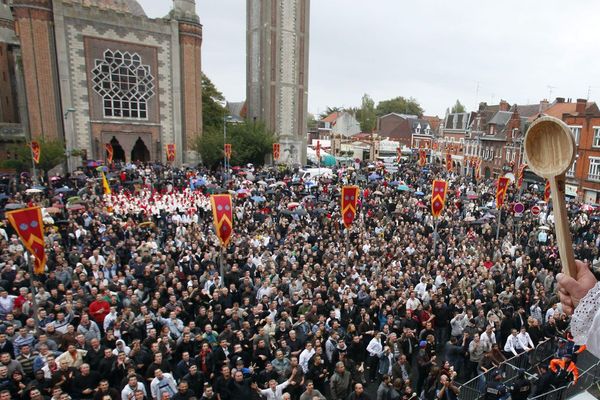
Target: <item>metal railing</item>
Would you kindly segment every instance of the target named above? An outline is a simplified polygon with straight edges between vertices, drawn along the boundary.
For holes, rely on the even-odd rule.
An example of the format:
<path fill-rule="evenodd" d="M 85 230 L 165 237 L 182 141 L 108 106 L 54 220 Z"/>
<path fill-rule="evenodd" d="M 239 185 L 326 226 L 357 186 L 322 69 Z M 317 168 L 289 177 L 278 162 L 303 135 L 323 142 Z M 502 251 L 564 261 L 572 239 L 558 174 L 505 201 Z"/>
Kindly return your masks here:
<path fill-rule="evenodd" d="M 534 350 L 523 353 L 506 360 L 497 367 L 479 375 L 460 386 L 460 400 L 479 400 L 483 398 L 485 393 L 486 382 L 492 380 L 495 372 L 500 371 L 503 376 L 503 383 L 508 386 L 511 382 L 517 378 L 520 370 L 525 370 L 527 375 L 527 371 L 542 362 L 554 357 L 557 347 L 557 339 L 547 339 L 536 346 Z"/>
<path fill-rule="evenodd" d="M 599 391 L 600 389 L 600 362 L 597 362 L 579 375 L 579 378 L 576 384 L 572 382 L 565 386 L 551 390 L 543 394 L 530 398 L 530 400 L 560 400 L 567 399 L 575 395 L 591 388 L 595 385 L 599 385 Z"/>

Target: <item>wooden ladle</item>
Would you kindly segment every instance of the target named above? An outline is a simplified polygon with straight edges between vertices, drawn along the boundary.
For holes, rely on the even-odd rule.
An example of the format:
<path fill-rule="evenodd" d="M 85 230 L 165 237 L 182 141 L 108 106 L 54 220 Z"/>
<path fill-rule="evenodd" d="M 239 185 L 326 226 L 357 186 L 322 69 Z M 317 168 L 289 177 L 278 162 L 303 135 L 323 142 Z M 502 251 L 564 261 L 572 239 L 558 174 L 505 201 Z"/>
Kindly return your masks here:
<path fill-rule="evenodd" d="M 562 266 L 562 272 L 568 276 L 577 278 L 577 272 L 565 201 L 565 174 L 571 166 L 576 156 L 576 145 L 570 129 L 564 122 L 556 118 L 544 115 L 533 122 L 526 133 L 524 146 L 529 166 L 536 174 L 549 180 L 554 213 L 556 237 Z"/>

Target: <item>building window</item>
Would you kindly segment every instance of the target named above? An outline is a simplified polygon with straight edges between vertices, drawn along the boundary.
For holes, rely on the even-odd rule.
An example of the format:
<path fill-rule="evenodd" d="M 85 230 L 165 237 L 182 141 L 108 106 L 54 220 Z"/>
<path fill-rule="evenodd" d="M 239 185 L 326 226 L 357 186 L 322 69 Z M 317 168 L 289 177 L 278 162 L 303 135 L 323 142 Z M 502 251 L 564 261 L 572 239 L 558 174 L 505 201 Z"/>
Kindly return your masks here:
<path fill-rule="evenodd" d="M 581 133 L 582 126 L 569 126 L 570 129 L 574 137 L 576 145 L 579 145 Z"/>
<path fill-rule="evenodd" d="M 592 146 L 595 147 L 600 147 L 600 127 L 594 127 L 593 132 L 594 130 L 594 134 Z"/>
<path fill-rule="evenodd" d="M 93 88 L 103 99 L 104 117 L 113 118 L 148 119 L 148 100 L 154 96 L 154 78 L 151 73 L 149 65 L 143 65 L 140 56 L 136 53 L 107 50 L 104 53 L 104 58 L 95 60 L 95 66 L 92 71 L 93 79 Z"/>
<path fill-rule="evenodd" d="M 600 181 L 600 157 L 590 157 L 589 159 L 590 161 L 588 177 L 589 180 Z"/>
<path fill-rule="evenodd" d="M 566 176 L 569 177 L 575 177 L 575 173 L 577 161 L 577 159 L 575 159 L 573 163 L 569 169 L 566 173 Z"/>

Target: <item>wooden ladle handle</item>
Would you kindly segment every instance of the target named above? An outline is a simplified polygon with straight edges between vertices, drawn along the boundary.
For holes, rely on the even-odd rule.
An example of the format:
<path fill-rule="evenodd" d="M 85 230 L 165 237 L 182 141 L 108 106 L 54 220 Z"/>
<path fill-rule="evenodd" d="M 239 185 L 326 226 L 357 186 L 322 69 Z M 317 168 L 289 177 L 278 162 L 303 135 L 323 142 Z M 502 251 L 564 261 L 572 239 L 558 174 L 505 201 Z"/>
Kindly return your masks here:
<path fill-rule="evenodd" d="M 553 206 L 556 240 L 558 247 L 563 273 L 575 279 L 577 278 L 577 271 L 574 254 L 566 205 L 565 200 L 565 174 L 552 177 L 549 178 L 551 192 L 551 197 Z"/>

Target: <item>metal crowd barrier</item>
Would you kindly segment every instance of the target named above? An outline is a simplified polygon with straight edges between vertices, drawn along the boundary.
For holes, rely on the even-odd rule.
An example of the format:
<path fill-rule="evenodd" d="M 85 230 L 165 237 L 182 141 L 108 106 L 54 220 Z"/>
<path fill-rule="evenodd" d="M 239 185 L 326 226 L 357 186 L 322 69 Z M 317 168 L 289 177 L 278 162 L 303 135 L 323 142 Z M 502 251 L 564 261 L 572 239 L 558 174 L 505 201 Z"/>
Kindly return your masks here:
<path fill-rule="evenodd" d="M 538 396 L 530 398 L 530 400 L 562 400 L 567 399 L 575 395 L 591 388 L 595 385 L 599 385 L 597 389 L 600 391 L 600 362 L 599 361 L 580 374 L 577 384 L 570 383 L 566 386 L 559 388 L 557 388 Z"/>
<path fill-rule="evenodd" d="M 460 400 L 479 400 L 483 398 L 485 393 L 486 382 L 492 379 L 492 374 L 499 370 L 503 375 L 503 381 L 508 387 L 512 381 L 516 379 L 521 369 L 526 371 L 536 366 L 541 362 L 546 361 L 554 357 L 557 347 L 557 339 L 548 339 L 536 345 L 535 349 L 529 352 L 523 353 L 506 360 L 497 367 L 479 375 L 460 386 Z"/>

